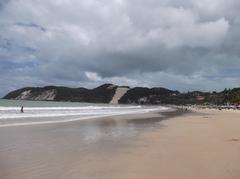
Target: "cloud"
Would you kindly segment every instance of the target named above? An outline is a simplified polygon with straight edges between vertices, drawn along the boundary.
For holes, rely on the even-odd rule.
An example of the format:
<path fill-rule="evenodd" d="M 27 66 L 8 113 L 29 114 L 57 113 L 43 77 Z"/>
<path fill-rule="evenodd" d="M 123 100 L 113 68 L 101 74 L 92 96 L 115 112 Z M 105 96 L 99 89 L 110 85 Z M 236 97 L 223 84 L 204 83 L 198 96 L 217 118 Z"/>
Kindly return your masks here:
<path fill-rule="evenodd" d="M 1 0 L 0 3 L 0 10 L 7 4 L 10 0 Z"/>
<path fill-rule="evenodd" d="M 16 23 L 16 25 L 22 27 L 20 26 L 24 27 L 35 28 L 40 30 L 41 31 L 45 32 L 47 30 L 45 28 L 33 23 L 25 23 L 20 22 Z"/>
<path fill-rule="evenodd" d="M 235 68 L 240 65 L 239 37 L 240 23 L 240 3 L 236 0 L 225 1 L 221 0 L 207 0 L 201 1 L 185 0 L 181 1 L 175 0 L 151 0 L 147 1 L 143 0 L 58 0 L 54 1 L 40 0 L 16 0 L 8 1 L 0 1 L 0 64 L 5 70 L 1 72 L 2 77 L 0 81 L 5 91 L 14 88 L 6 81 L 11 78 L 14 82 L 14 87 L 51 84 L 78 86 L 84 85 L 91 86 L 106 82 L 110 82 L 130 85 L 165 86 L 180 90 L 201 89 L 222 89 L 226 87 L 223 83 L 218 84 L 220 76 L 225 81 L 227 86 L 239 86 L 237 78 L 230 75 L 229 69 Z M 11 76 L 17 74 L 17 78 Z"/>

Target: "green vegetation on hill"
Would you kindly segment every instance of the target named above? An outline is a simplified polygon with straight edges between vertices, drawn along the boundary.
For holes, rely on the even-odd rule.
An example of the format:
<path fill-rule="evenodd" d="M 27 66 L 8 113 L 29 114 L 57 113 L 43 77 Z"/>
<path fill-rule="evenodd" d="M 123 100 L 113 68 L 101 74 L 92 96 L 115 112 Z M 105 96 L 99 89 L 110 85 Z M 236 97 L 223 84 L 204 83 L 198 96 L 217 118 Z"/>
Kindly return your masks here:
<path fill-rule="evenodd" d="M 34 100 L 34 97 L 41 95 L 44 91 L 51 90 L 55 90 L 56 94 L 55 98 L 52 100 L 57 101 L 62 101 L 81 102 L 102 103 L 109 103 L 115 93 L 115 88 L 116 90 L 117 86 L 109 84 L 105 84 L 94 89 L 78 88 L 59 87 L 53 86 L 49 86 L 41 88 L 37 87 L 31 87 L 23 88 L 9 93 L 3 98 L 8 99 L 15 99 L 24 92 L 27 91 L 31 91 L 31 96 L 30 98 L 26 98 L 26 100 Z"/>
<path fill-rule="evenodd" d="M 206 100 L 205 101 L 209 103 L 216 104 L 239 104 L 240 102 L 240 88 L 236 88 L 232 89 L 226 89 L 223 91 L 218 93 L 216 92 L 210 93 L 206 96 Z"/>
<path fill-rule="evenodd" d="M 130 88 L 127 93 L 122 96 L 119 101 L 120 104 L 173 104 L 177 105 L 194 104 L 215 104 L 219 105 L 228 104 L 240 104 L 240 88 L 226 89 L 221 92 L 207 92 L 195 91 L 184 93 L 182 93 L 164 88 L 149 88 L 138 87 L 134 88 Z M 66 101 L 81 102 L 104 103 L 109 103 L 112 99 L 118 86 L 110 84 L 105 84 L 93 89 L 79 88 L 71 88 L 63 87 L 49 86 L 41 88 L 34 88 L 30 87 L 24 88 L 11 92 L 4 97 L 6 99 L 17 99 L 19 95 L 26 91 L 31 91 L 31 96 L 29 99 L 32 100 L 31 97 L 38 96 L 39 96 L 48 90 L 54 90 L 55 94 L 54 101 Z"/>
<path fill-rule="evenodd" d="M 177 105 L 196 104 L 215 104 L 219 105 L 228 104 L 240 104 L 240 88 L 228 89 L 223 90 L 225 91 L 219 92 L 206 92 L 196 91 L 184 93 L 181 93 L 177 91 L 172 91 L 167 89 L 161 88 L 154 88 L 150 89 L 146 88 L 135 88 L 131 89 L 121 98 L 119 102 L 123 104 L 135 103 L 136 104 L 173 104 Z"/>

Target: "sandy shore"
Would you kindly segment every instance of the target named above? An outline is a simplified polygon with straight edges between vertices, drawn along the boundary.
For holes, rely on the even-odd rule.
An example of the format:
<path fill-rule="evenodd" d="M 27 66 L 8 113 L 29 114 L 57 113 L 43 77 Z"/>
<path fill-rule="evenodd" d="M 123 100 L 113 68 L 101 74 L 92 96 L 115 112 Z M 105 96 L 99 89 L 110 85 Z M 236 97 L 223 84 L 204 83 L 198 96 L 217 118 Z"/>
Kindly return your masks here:
<path fill-rule="evenodd" d="M 132 147 L 132 153 L 128 155 L 122 155 L 118 157 L 118 163 L 126 167 L 122 175 L 114 178 L 137 179 L 145 178 L 182 179 L 240 179 L 240 111 L 197 110 L 193 110 L 196 112 L 189 115 L 175 118 L 171 120 L 162 121 L 162 128 L 143 134 L 135 144 L 135 147 Z"/>
<path fill-rule="evenodd" d="M 114 178 L 129 179 L 153 178 L 174 179 L 190 179 L 194 178 L 198 179 L 240 179 L 240 115 L 239 111 L 195 110 L 195 112 L 176 117 L 179 113 L 171 113 L 167 115 L 170 120 L 163 120 L 163 117 L 157 113 L 153 113 L 141 115 L 118 116 L 109 118 L 61 124 L 0 128 L 0 179 L 35 179 L 66 178 L 73 179 L 77 178 L 90 179 L 110 179 Z"/>

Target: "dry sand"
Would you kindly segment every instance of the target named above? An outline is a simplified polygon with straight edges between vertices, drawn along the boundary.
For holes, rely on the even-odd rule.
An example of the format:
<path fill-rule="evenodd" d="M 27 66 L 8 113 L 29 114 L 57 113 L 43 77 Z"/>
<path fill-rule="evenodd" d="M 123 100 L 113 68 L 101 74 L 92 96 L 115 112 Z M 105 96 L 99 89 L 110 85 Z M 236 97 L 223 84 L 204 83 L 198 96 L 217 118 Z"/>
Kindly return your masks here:
<path fill-rule="evenodd" d="M 118 104 L 118 102 L 123 95 L 126 94 L 129 89 L 130 88 L 124 87 L 118 87 L 116 90 L 116 91 L 111 101 L 110 100 L 110 104 Z"/>
<path fill-rule="evenodd" d="M 162 123 L 164 127 L 148 133 L 144 133 L 135 144 L 131 154 L 118 156 L 118 160 L 113 161 L 122 164 L 118 167 L 125 166 L 124 172 L 118 177 L 114 176 L 114 178 L 135 179 L 150 178 L 155 179 L 240 179 L 240 111 L 197 110 L 193 110 L 196 112 L 187 116 L 180 117 L 170 120 L 163 121 Z"/>
<path fill-rule="evenodd" d="M 60 124 L 4 128 L 0 129 L 0 178 L 3 179 L 46 179 L 55 178 L 62 179 L 66 178 L 71 179 L 159 179 L 240 179 L 240 115 L 239 111 L 195 110 L 195 112 L 168 120 L 160 121 L 161 118 L 156 114 L 150 114 L 143 116 L 141 120 L 130 120 L 140 116 L 117 117 L 101 120 L 84 121 L 66 124 Z"/>

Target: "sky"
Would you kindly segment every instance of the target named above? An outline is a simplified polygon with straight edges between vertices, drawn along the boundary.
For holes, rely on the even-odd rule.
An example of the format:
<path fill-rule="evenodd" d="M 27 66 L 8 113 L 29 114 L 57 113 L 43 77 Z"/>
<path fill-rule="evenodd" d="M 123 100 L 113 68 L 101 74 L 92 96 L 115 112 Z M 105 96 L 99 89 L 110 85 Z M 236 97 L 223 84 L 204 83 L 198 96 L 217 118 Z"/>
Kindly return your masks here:
<path fill-rule="evenodd" d="M 240 0 L 234 0 L 160 0 L 47 0 L 0 0 L 0 97 L 12 90 L 27 86 L 37 86 L 56 85 L 74 87 L 82 86 L 92 88 L 104 83 L 112 83 L 120 85 L 155 87 L 159 86 L 181 91 L 199 90 L 206 91 L 219 91 L 227 88 L 240 87 Z"/>

